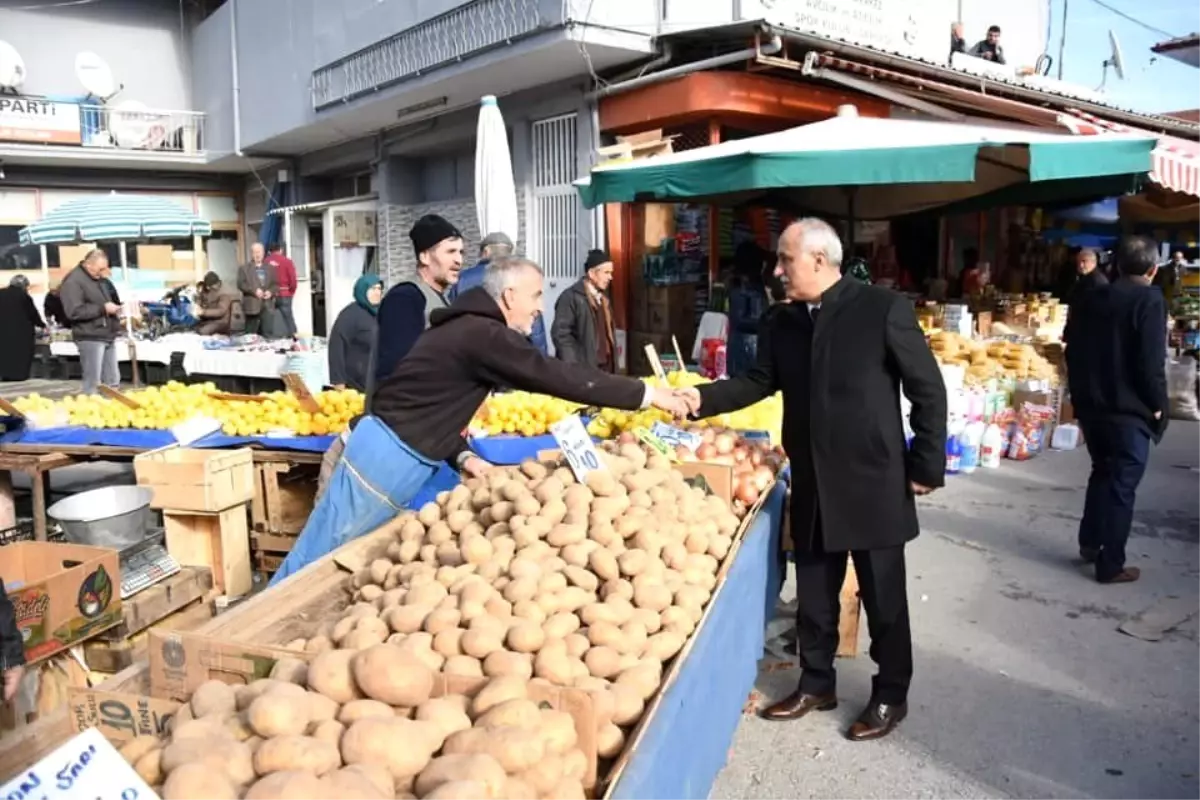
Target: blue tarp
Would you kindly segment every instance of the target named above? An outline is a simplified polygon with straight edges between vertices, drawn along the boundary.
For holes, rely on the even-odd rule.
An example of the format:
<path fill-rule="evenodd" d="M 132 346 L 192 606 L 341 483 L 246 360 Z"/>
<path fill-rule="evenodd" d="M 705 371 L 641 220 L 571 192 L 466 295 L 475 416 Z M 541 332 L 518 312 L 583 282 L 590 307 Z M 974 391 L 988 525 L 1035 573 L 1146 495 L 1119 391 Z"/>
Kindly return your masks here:
<path fill-rule="evenodd" d="M 696 633 L 692 647 L 664 694 L 610 795 L 618 800 L 650 800 L 654 798 L 707 798 L 719 771 L 723 768 L 747 698 L 756 681 L 759 661 L 764 653 L 766 623 L 772 618 L 783 577 L 779 557 L 779 540 L 786 486 L 781 482 L 774 488 L 753 524 L 749 527 L 723 584 L 714 597 L 706 618 Z"/>
<path fill-rule="evenodd" d="M 144 449 L 154 449 L 176 443 L 174 437 L 169 431 L 126 429 L 94 429 L 78 426 L 38 430 L 20 429 L 8 431 L 0 438 L 0 442 L 33 445 L 92 446 L 126 447 Z M 217 432 L 194 442 L 188 446 L 199 448 L 217 448 L 243 446 L 253 444 L 267 449 L 324 452 L 334 442 L 335 436 L 279 437 L 245 437 L 227 436 Z"/>

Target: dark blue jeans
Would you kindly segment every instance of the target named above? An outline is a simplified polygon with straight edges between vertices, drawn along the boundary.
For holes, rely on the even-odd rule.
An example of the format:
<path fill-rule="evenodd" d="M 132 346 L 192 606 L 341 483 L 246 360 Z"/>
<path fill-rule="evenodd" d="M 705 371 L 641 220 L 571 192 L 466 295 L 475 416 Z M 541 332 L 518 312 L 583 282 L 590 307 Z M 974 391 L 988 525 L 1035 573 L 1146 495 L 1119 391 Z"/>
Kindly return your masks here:
<path fill-rule="evenodd" d="M 1095 567 L 1097 580 L 1108 580 L 1121 573 L 1125 566 L 1125 550 L 1131 527 L 1137 488 L 1144 474 L 1148 459 L 1151 437 L 1145 426 L 1132 422 L 1105 420 L 1079 420 L 1092 463 L 1092 470 L 1088 483 L 1084 511 L 1079 530 L 1079 547 L 1100 551 Z"/>

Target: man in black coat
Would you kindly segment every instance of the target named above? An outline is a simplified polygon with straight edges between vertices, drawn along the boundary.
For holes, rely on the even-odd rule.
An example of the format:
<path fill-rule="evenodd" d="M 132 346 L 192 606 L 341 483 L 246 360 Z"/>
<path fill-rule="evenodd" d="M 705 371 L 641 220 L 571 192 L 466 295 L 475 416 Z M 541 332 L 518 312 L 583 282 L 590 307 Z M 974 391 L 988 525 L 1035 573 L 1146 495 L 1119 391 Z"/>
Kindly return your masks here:
<path fill-rule="evenodd" d="M 594 367 L 610 374 L 616 371 L 616 356 L 615 332 L 610 301 L 606 293 L 613 277 L 614 267 L 610 257 L 602 250 L 593 250 L 588 253 L 584 266 L 584 277 L 563 292 L 557 300 L 551 334 L 557 357 L 570 363 Z"/>
<path fill-rule="evenodd" d="M 1122 276 L 1112 284 L 1084 292 L 1071 306 L 1065 335 L 1069 390 L 1092 463 L 1078 539 L 1081 558 L 1095 564 L 1096 579 L 1103 584 L 1137 581 L 1141 570 L 1125 566 L 1125 547 L 1131 527 L 1136 490 L 1145 471 L 1151 443 L 1160 441 L 1167 424 L 1168 398 L 1165 368 L 1167 335 L 1165 302 L 1160 289 L 1151 285 L 1156 271 L 1156 246 L 1146 237 L 1130 237 L 1119 244 L 1116 264 Z"/>
<path fill-rule="evenodd" d="M 837 707 L 834 659 L 838 643 L 839 596 L 849 555 L 854 561 L 872 640 L 870 652 L 879 667 L 869 704 L 848 731 L 850 740 L 861 741 L 887 736 L 907 713 L 906 699 L 913 667 L 903 547 L 919 533 L 915 498 L 944 484 L 947 403 L 944 382 L 906 297 L 841 275 L 842 245 L 834 229 L 819 219 L 804 219 L 790 225 L 779 239 L 777 272 L 785 281 L 788 301 L 772 307 L 760 330 L 756 365 L 746 376 L 704 385 L 686 394 L 700 416 L 712 416 L 748 406 L 782 389 L 784 402 L 783 441 L 792 469 L 792 523 L 799 608 L 797 634 L 802 675 L 796 692 L 762 712 L 770 720 L 794 720 L 814 710 L 826 711 Z M 906 450 L 900 403 L 901 390 L 912 403 L 910 423 L 916 437 Z"/>

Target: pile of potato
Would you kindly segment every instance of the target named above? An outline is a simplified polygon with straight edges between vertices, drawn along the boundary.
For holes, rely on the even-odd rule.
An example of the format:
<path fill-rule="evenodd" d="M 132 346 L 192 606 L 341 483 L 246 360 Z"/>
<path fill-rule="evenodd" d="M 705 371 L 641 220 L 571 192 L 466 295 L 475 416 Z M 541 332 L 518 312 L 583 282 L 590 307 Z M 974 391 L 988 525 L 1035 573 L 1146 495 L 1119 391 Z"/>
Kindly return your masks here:
<path fill-rule="evenodd" d="M 371 648 L 387 642 L 433 670 L 465 676 L 512 677 L 589 691 L 596 705 L 598 754 L 602 759 L 615 757 L 662 681 L 664 665 L 679 652 L 701 617 L 740 522 L 727 501 L 692 486 L 663 457 L 626 443 L 600 454 L 606 469 L 590 473 L 582 484 L 563 464 L 527 461 L 518 468 L 492 470 L 485 479 L 473 479 L 393 523 L 396 536 L 385 555 L 354 576 L 354 603 L 339 621 L 327 624 L 311 639 L 292 641 L 287 647 L 316 653 Z"/>
<path fill-rule="evenodd" d="M 588 759 L 578 747 L 575 721 L 568 712 L 543 708 L 530 697 L 528 680 L 511 676 L 489 680 L 471 696 L 450 693 L 434 697 L 435 675 L 420 659 L 387 643 L 358 651 L 330 649 L 306 664 L 298 659 L 280 659 L 270 677 L 237 688 L 213 679 L 201 685 L 173 719 L 167 739 L 143 735 L 123 745 L 121 753 L 164 800 L 368 800 L 415 797 L 446 800 L 583 798 Z"/>

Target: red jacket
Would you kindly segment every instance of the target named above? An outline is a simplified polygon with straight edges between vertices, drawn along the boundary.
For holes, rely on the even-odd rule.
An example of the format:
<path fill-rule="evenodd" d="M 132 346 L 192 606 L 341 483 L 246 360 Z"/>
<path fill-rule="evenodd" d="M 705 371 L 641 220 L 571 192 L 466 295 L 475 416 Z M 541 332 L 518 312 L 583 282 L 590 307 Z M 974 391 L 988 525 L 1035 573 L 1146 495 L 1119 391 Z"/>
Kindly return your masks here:
<path fill-rule="evenodd" d="M 278 296 L 283 297 L 294 297 L 297 286 L 297 275 L 294 263 L 291 259 L 281 253 L 272 253 L 264 260 L 275 267 L 278 283 Z"/>

